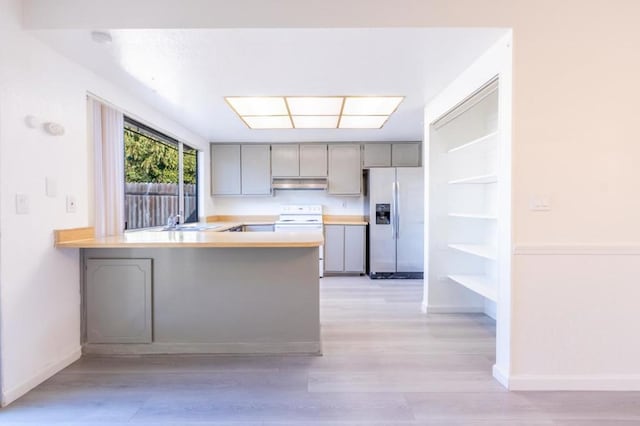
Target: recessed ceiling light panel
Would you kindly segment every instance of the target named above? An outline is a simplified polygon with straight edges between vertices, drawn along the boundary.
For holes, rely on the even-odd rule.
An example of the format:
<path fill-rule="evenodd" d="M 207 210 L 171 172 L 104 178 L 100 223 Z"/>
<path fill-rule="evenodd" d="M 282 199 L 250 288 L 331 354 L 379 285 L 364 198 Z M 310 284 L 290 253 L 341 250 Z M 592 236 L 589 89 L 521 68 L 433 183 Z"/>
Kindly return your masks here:
<path fill-rule="evenodd" d="M 381 116 L 380 115 L 372 116 L 347 116 L 343 115 L 340 121 L 339 128 L 344 129 L 378 129 L 382 127 L 385 123 L 390 116 L 385 115 Z"/>
<path fill-rule="evenodd" d="M 242 117 L 243 121 L 252 129 L 288 129 L 293 128 L 290 117 L 286 115 L 284 116 L 246 116 Z"/>
<path fill-rule="evenodd" d="M 340 115 L 344 99 L 343 97 L 287 97 L 286 99 L 291 115 L 298 116 L 308 115 L 311 116 L 327 115 L 336 116 Z"/>
<path fill-rule="evenodd" d="M 283 97 L 225 97 L 227 102 L 238 115 L 243 116 L 271 116 L 288 115 L 288 111 Z"/>
<path fill-rule="evenodd" d="M 403 96 L 269 96 L 261 97 L 240 96 L 236 97 L 224 97 L 227 103 L 247 126 L 252 129 L 288 129 L 292 128 L 301 129 L 378 129 L 382 128 L 390 116 L 398 107 L 404 98 Z"/>
<path fill-rule="evenodd" d="M 343 115 L 390 115 L 395 111 L 404 98 L 400 96 L 377 97 L 369 96 L 364 96 L 360 97 L 346 97 L 343 111 Z"/>
<path fill-rule="evenodd" d="M 338 124 L 339 115 L 331 116 L 300 116 L 292 115 L 293 123 L 295 128 L 300 129 L 325 129 L 327 128 L 336 129 Z"/>

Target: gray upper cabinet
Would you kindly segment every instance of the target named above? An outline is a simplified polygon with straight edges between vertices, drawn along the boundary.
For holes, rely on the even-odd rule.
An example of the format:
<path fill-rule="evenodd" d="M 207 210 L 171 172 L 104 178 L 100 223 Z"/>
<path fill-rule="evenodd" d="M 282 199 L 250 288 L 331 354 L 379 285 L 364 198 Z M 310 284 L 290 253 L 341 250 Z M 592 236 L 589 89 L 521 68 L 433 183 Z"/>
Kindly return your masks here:
<path fill-rule="evenodd" d="M 241 145 L 241 191 L 243 195 L 269 195 L 271 192 L 271 170 L 270 145 L 255 145 Z"/>
<path fill-rule="evenodd" d="M 327 145 L 323 144 L 302 144 L 299 146 L 300 164 L 299 172 L 301 177 L 327 177 Z"/>
<path fill-rule="evenodd" d="M 359 144 L 332 144 L 328 146 L 329 163 L 328 188 L 328 193 L 335 195 L 360 195 L 362 183 L 361 149 Z"/>
<path fill-rule="evenodd" d="M 277 177 L 298 177 L 300 173 L 299 162 L 299 146 L 296 144 L 278 144 L 271 146 L 271 168 L 272 176 Z M 325 159 L 325 165 L 326 163 L 326 157 Z"/>
<path fill-rule="evenodd" d="M 419 143 L 393 143 L 391 157 L 393 167 L 419 167 L 421 162 L 420 159 L 421 156 Z"/>
<path fill-rule="evenodd" d="M 240 145 L 211 144 L 211 191 L 212 195 L 241 195 L 241 176 Z"/>
<path fill-rule="evenodd" d="M 87 342 L 92 343 L 150 343 L 152 339 L 152 259 L 87 259 L 85 274 Z"/>
<path fill-rule="evenodd" d="M 391 144 L 381 143 L 368 143 L 364 144 L 363 155 L 363 168 L 378 167 L 391 167 Z"/>

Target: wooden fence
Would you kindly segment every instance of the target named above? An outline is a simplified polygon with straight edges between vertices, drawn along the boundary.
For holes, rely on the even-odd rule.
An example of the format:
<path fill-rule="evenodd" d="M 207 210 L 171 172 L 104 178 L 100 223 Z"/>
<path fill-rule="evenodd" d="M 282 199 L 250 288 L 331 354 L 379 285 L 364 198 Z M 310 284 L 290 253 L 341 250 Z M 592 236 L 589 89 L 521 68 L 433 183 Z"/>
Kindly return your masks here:
<path fill-rule="evenodd" d="M 178 184 L 154 183 L 125 183 L 125 211 L 126 229 L 133 229 L 166 225 L 168 216 L 179 214 L 179 209 Z M 184 184 L 185 202 L 185 213 L 186 217 L 181 218 L 183 222 L 190 219 L 189 215 L 195 215 L 197 202 L 196 185 L 192 184 Z"/>

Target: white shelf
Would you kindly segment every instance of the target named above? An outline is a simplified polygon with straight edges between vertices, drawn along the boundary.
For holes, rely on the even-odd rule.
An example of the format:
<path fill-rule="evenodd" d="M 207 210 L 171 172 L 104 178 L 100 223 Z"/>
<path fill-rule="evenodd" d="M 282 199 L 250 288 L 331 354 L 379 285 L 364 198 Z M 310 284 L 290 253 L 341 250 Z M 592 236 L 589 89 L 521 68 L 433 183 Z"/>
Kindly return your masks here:
<path fill-rule="evenodd" d="M 497 131 L 491 133 L 478 138 L 451 149 L 446 152 L 451 153 L 468 148 L 473 146 L 490 140 L 498 135 Z"/>
<path fill-rule="evenodd" d="M 455 250 L 487 259 L 494 260 L 497 258 L 496 251 L 495 247 L 487 245 L 461 244 L 449 244 L 448 247 Z"/>
<path fill-rule="evenodd" d="M 481 295 L 492 301 L 497 302 L 497 290 L 495 285 L 484 276 L 480 275 L 448 275 L 449 279 Z"/>
<path fill-rule="evenodd" d="M 478 214 L 455 213 L 454 213 L 449 213 L 448 216 L 450 217 L 463 218 L 474 219 L 493 220 L 497 220 L 497 217 L 492 215 Z"/>
<path fill-rule="evenodd" d="M 497 182 L 497 174 L 488 174 L 486 175 L 472 176 L 470 177 L 452 180 L 448 181 L 448 184 L 489 184 Z"/>

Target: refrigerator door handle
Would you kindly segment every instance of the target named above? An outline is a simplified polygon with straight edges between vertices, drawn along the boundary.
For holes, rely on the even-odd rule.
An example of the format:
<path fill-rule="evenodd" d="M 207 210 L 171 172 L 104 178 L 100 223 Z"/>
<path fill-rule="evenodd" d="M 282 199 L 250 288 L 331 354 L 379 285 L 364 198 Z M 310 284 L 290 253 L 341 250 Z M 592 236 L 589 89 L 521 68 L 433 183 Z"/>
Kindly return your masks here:
<path fill-rule="evenodd" d="M 396 239 L 400 239 L 400 183 L 396 181 L 396 185 L 395 187 L 396 191 L 395 195 L 396 203 L 396 212 L 395 210 L 396 218 L 395 222 L 396 224 Z"/>
<path fill-rule="evenodd" d="M 390 217 L 392 228 L 391 226 L 392 234 L 392 239 L 396 240 L 396 232 L 397 234 L 396 225 L 396 212 L 397 208 L 396 203 L 396 195 L 395 197 L 396 191 L 396 182 L 392 182 L 392 195 L 392 210 L 391 219 Z"/>

